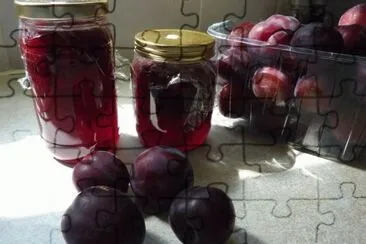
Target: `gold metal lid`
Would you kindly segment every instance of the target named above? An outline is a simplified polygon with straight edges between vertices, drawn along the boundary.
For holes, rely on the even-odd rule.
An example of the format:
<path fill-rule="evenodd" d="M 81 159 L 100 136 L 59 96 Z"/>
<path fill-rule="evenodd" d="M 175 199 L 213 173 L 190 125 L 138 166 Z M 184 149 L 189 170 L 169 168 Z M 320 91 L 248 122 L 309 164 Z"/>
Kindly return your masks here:
<path fill-rule="evenodd" d="M 28 18 L 40 18 L 55 19 L 70 18 L 91 17 L 105 15 L 108 10 L 108 0 L 61 0 L 63 1 L 57 0 L 15 0 L 16 12 L 19 17 Z"/>
<path fill-rule="evenodd" d="M 136 52 L 143 56 L 151 58 L 158 61 L 175 62 L 185 62 L 183 63 L 197 62 L 202 60 L 209 59 L 214 56 L 214 47 L 215 41 L 211 36 L 205 33 L 198 31 L 178 29 L 149 29 L 135 35 L 135 52 Z"/>

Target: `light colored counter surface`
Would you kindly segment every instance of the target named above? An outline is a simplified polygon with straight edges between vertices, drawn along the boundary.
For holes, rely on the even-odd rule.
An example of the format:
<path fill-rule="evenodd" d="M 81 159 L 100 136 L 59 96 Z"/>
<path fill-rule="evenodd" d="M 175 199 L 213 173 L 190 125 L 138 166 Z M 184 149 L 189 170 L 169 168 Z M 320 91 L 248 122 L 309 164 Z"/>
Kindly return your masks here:
<path fill-rule="evenodd" d="M 242 140 L 242 129 L 230 130 L 224 127 L 231 123 L 219 115 L 215 109 L 212 129 L 205 146 L 191 152 L 189 157 L 194 169 L 196 185 L 214 184 L 223 189 L 227 186 L 227 192 L 233 201 L 236 212 L 236 230 L 229 243 L 364 243 L 366 239 L 366 185 L 364 181 L 366 173 L 360 163 L 358 168 L 326 160 L 295 151 L 283 146 L 262 146 L 266 138 L 250 135 L 244 131 L 245 145 Z M 0 81 L 0 166 L 0 244 L 64 244 L 60 230 L 60 222 L 63 211 L 69 206 L 77 193 L 71 181 L 71 169 L 57 163 L 46 151 L 38 135 L 38 129 L 31 99 L 24 95 L 16 80 L 8 82 L 9 77 L 3 77 Z M 120 85 L 119 94 L 125 96 L 119 98 L 121 145 L 118 155 L 128 165 L 143 149 L 137 140 L 128 82 Z M 147 235 L 145 243 L 179 243 L 167 223 L 161 218 L 151 216 L 146 218 Z"/>

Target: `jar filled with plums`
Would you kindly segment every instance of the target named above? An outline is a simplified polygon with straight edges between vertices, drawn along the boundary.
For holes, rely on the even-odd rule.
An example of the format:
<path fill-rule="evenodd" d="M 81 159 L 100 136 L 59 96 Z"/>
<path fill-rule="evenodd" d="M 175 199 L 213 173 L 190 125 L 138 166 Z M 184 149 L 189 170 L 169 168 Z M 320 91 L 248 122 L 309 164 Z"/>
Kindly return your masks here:
<path fill-rule="evenodd" d="M 106 16 L 108 11 L 107 0 L 77 0 L 71 1 L 19 0 L 15 2 L 17 13 L 19 17 L 19 46 L 25 69 L 26 77 L 29 81 L 41 136 L 52 153 L 55 159 L 71 166 L 97 148 L 113 151 L 118 143 L 118 128 L 116 94 L 114 71 L 114 38 Z"/>
<path fill-rule="evenodd" d="M 214 39 L 205 33 L 197 31 L 178 29 L 151 29 L 138 33 L 135 37 L 135 52 L 131 67 L 131 75 L 134 109 L 137 122 L 136 127 L 140 141 L 144 146 L 149 147 L 159 145 L 172 146 L 184 151 L 189 151 L 202 145 L 205 141 L 211 128 L 211 120 L 215 97 L 215 86 L 216 74 L 214 65 L 211 61 L 214 55 Z"/>

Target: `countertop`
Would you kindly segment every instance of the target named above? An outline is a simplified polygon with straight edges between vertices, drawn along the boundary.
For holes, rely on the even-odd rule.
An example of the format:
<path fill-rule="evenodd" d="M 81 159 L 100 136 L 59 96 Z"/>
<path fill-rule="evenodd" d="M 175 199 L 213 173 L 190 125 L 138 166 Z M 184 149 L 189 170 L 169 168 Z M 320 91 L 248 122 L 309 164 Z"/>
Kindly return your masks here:
<path fill-rule="evenodd" d="M 320 158 L 297 151 L 283 145 L 273 145 L 265 135 L 254 134 L 241 127 L 232 128 L 235 121 L 223 118 L 215 107 L 212 123 L 212 128 L 205 145 L 189 153 L 189 159 L 193 166 L 195 177 L 195 185 L 206 185 L 211 184 L 227 191 L 234 204 L 236 213 L 236 228 L 229 243 L 364 243 L 366 239 L 366 191 L 364 163 L 360 162 L 349 165 Z M 77 193 L 71 179 L 72 170 L 56 162 L 46 150 L 38 134 L 38 128 L 31 98 L 25 94 L 14 77 L 2 75 L 0 81 L 0 166 L 0 244 L 59 244 L 64 243 L 60 229 L 60 221 L 63 213 L 73 200 Z M 135 157 L 144 150 L 137 138 L 128 82 L 119 82 L 118 103 L 120 124 L 121 146 L 117 156 L 127 164 L 131 164 Z M 157 216 L 147 216 L 146 221 L 146 243 L 179 243 L 165 219 Z"/>

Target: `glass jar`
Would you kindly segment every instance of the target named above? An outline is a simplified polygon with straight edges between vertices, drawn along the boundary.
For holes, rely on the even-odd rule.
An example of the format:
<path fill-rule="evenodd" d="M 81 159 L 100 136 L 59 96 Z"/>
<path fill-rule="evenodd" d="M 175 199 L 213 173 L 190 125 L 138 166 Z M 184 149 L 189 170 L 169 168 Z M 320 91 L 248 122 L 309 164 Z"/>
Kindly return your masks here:
<path fill-rule="evenodd" d="M 58 3 L 53 2 L 50 6 L 47 1 L 42 0 L 41 2 L 29 1 L 17 1 L 16 5 L 19 17 L 19 25 L 20 29 L 19 44 L 21 54 L 25 67 L 27 78 L 30 82 L 33 99 L 41 136 L 56 159 L 71 166 L 96 149 L 111 150 L 115 149 L 119 139 L 118 128 L 116 94 L 114 71 L 114 48 L 113 37 L 106 19 L 107 0 L 95 1 L 89 1 L 83 0 Z"/>
<path fill-rule="evenodd" d="M 211 128 L 211 120 L 215 96 L 215 86 L 216 72 L 211 59 L 214 54 L 214 39 L 204 33 L 196 31 L 172 29 L 155 29 L 138 33 L 135 37 L 135 53 L 131 69 L 131 75 L 135 116 L 137 120 L 136 129 L 141 142 L 146 148 L 158 145 L 172 146 L 184 151 L 190 150 L 202 145 L 205 141 Z"/>

